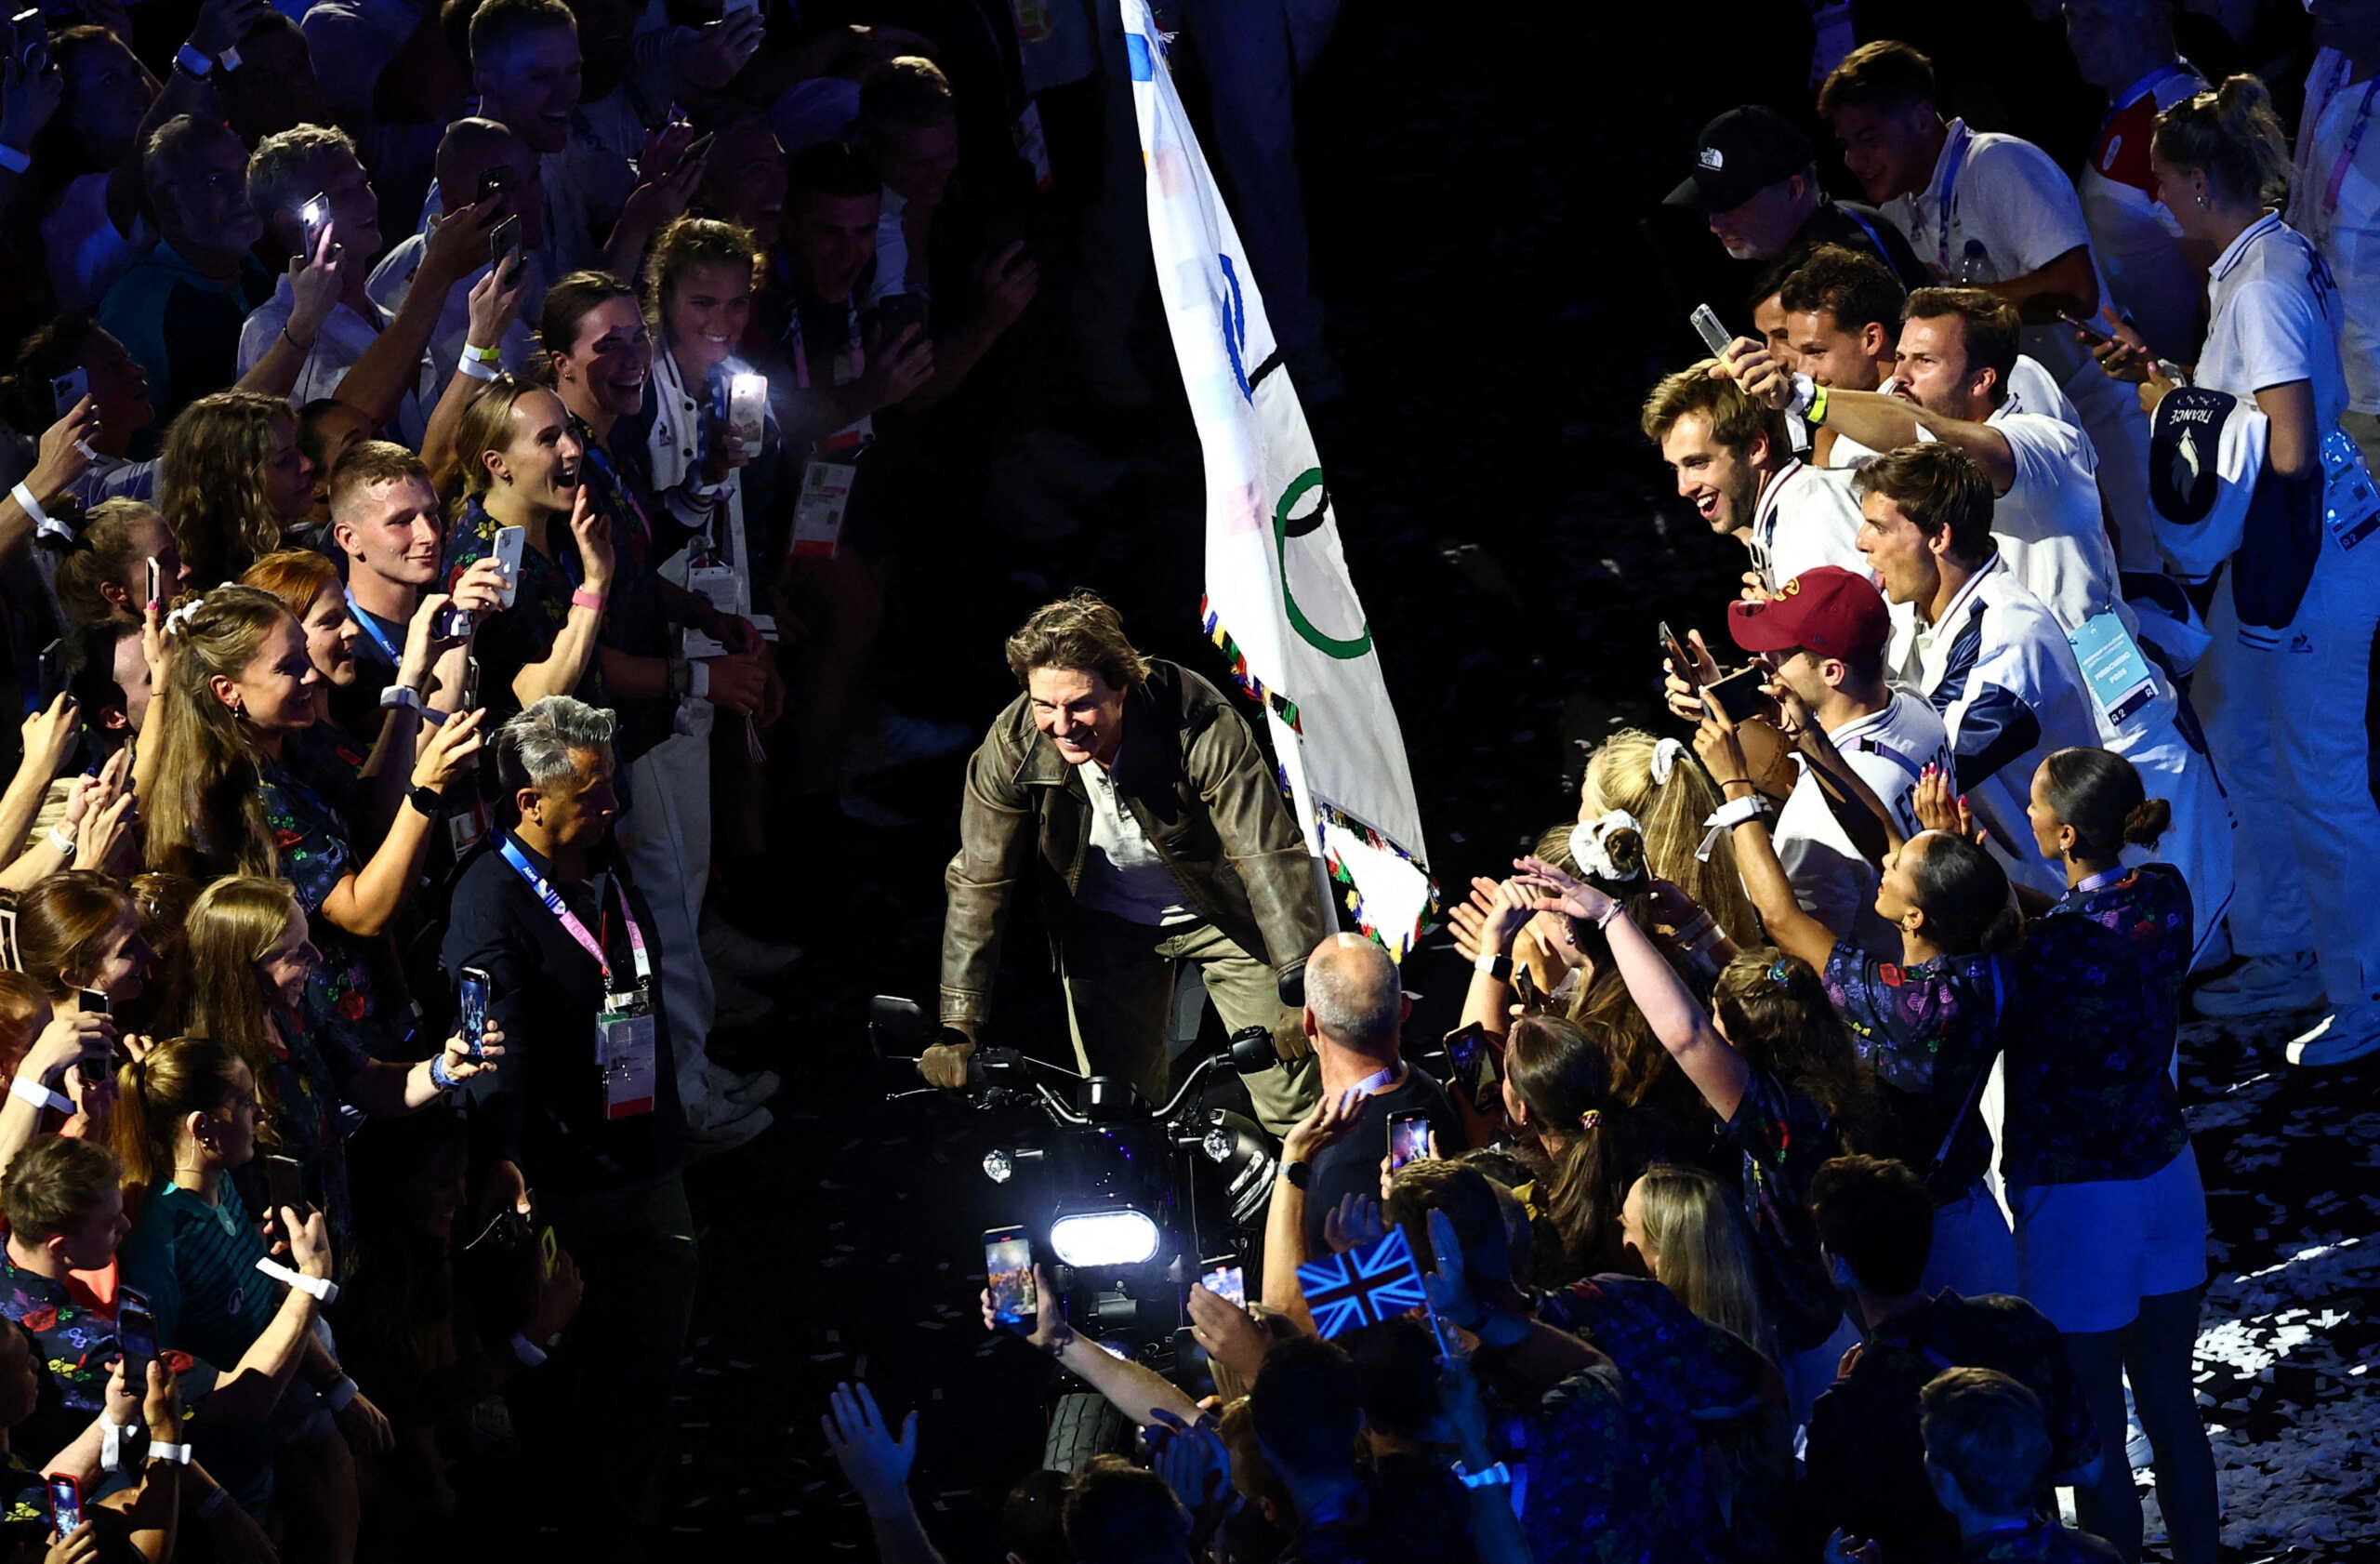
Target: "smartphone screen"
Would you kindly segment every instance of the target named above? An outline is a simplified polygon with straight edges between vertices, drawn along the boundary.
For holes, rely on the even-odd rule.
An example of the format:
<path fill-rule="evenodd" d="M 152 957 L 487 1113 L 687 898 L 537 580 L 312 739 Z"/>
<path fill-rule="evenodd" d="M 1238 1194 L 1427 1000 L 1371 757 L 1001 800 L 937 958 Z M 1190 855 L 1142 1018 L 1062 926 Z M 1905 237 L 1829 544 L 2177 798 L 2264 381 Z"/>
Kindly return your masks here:
<path fill-rule="evenodd" d="M 77 992 L 77 1010 L 83 1013 L 112 1014 L 111 1000 L 106 992 L 93 988 L 78 988 Z"/>
<path fill-rule="evenodd" d="M 284 1207 L 303 1213 L 307 1208 L 302 1168 L 296 1160 L 281 1155 L 270 1155 L 263 1160 L 269 1196 L 276 1220 Z"/>
<path fill-rule="evenodd" d="M 50 1495 L 56 1536 L 62 1538 L 73 1531 L 82 1522 L 82 1496 L 79 1481 L 70 1474 L 60 1473 L 50 1475 L 46 1479 Z"/>
<path fill-rule="evenodd" d="M 465 966 L 458 974 L 457 1029 L 474 1058 L 481 1056 L 491 983 L 488 975 L 483 970 Z"/>
<path fill-rule="evenodd" d="M 1199 1281 L 1207 1290 L 1242 1308 L 1246 1306 L 1243 1268 L 1235 1258 L 1228 1256 L 1207 1261 L 1202 1267 Z"/>
<path fill-rule="evenodd" d="M 52 379 L 54 409 L 57 417 L 63 418 L 88 392 L 86 372 L 79 366 Z"/>
<path fill-rule="evenodd" d="M 326 192 L 318 192 L 300 206 L 300 216 L 303 228 L 303 249 L 305 260 L 310 264 L 319 244 L 324 229 L 329 222 L 331 210 Z"/>
<path fill-rule="evenodd" d="M 1394 1115 L 1389 1121 L 1389 1160 L 1392 1173 L 1413 1160 L 1426 1158 L 1429 1154 L 1430 1121 L 1426 1113 L 1414 1112 Z"/>
<path fill-rule="evenodd" d="M 987 1230 L 984 1237 L 988 1282 L 997 1324 L 1012 1325 L 1029 1322 L 1038 1315 L 1038 1302 L 1033 1274 L 1032 1246 L 1022 1226 L 1012 1226 Z"/>
<path fill-rule="evenodd" d="M 144 1301 L 136 1294 L 126 1292 L 119 1294 L 115 1332 L 125 1365 L 125 1376 L 127 1385 L 138 1388 L 145 1385 L 146 1364 L 157 1356 L 154 1319 Z"/>

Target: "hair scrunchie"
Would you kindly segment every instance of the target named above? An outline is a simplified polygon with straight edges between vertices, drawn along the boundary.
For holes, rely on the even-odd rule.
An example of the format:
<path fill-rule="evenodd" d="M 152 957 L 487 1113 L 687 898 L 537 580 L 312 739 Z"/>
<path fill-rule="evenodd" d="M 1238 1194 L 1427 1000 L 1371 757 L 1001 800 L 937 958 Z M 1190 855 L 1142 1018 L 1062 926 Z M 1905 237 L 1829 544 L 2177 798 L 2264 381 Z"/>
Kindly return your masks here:
<path fill-rule="evenodd" d="M 1620 870 L 1609 853 L 1608 840 L 1617 831 L 1627 830 L 1644 836 L 1642 825 L 1624 810 L 1611 810 L 1582 828 L 1574 828 L 1569 843 L 1572 855 L 1588 877 L 1612 883 L 1628 883 L 1643 877 L 1642 864 L 1625 874 Z"/>
<path fill-rule="evenodd" d="M 1600 1110 L 1593 1108 L 1582 1111 L 1578 1121 L 1581 1132 L 1591 1132 L 1599 1128 L 1601 1120 Z"/>
<path fill-rule="evenodd" d="M 204 601 L 205 595 L 202 593 L 192 597 L 186 603 L 169 611 L 164 621 L 163 633 L 170 639 L 186 630 L 196 612 Z"/>
<path fill-rule="evenodd" d="M 1686 754 L 1686 746 L 1675 736 L 1662 737 L 1656 745 L 1651 762 L 1651 777 L 1656 787 L 1667 785 L 1678 761 Z"/>

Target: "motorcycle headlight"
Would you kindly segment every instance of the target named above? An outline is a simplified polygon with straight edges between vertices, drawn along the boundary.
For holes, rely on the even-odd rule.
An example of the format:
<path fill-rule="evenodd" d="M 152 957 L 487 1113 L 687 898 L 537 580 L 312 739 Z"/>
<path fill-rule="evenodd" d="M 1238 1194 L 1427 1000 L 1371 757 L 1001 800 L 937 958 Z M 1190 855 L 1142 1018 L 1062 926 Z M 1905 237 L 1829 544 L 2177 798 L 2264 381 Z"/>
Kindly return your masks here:
<path fill-rule="evenodd" d="M 1160 1244 L 1159 1228 L 1152 1218 L 1130 1206 L 1122 1206 L 1057 1215 L 1050 1229 L 1050 1245 L 1062 1262 L 1078 1268 L 1103 1268 L 1142 1264 L 1153 1258 Z"/>

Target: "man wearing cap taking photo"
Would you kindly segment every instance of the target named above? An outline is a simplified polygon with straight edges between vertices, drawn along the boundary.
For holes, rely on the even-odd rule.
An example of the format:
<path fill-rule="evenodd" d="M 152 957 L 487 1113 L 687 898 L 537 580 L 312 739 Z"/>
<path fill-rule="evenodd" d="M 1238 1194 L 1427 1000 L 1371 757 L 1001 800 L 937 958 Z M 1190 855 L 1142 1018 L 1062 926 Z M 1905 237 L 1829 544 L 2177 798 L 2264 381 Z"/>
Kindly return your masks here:
<path fill-rule="evenodd" d="M 1730 603 L 1727 627 L 1737 645 L 1764 661 L 1778 696 L 1780 726 L 1791 738 L 1813 722 L 1849 766 L 1891 810 L 1904 837 L 1918 834 L 1912 793 L 1926 768 L 1950 769 L 1952 759 L 1944 721 L 1924 699 L 1889 685 L 1884 660 L 1893 627 L 1883 595 L 1866 575 L 1825 565 L 1791 578 L 1770 601 Z M 1873 908 L 1878 872 L 1841 820 L 1865 814 L 1847 800 L 1840 815 L 1812 769 L 1806 765 L 1772 827 L 1772 842 L 1802 908 L 1829 928 L 1841 929 L 1861 949 L 1892 953 L 1899 949 L 1897 933 Z M 1699 694 L 1673 672 L 1666 683 L 1669 703 L 1676 715 L 1698 722 L 1704 714 Z"/>
<path fill-rule="evenodd" d="M 1728 111 L 1707 124 L 1699 136 L 1691 173 L 1667 196 L 1665 204 L 1702 213 L 1711 232 L 1736 260 L 1764 260 L 1818 244 L 1839 244 L 1878 255 L 1907 289 L 1925 284 L 1925 271 L 1905 237 L 1875 209 L 1832 200 L 1818 184 L 1813 150 L 1805 136 L 1781 114 L 1762 106 L 1746 106 Z"/>

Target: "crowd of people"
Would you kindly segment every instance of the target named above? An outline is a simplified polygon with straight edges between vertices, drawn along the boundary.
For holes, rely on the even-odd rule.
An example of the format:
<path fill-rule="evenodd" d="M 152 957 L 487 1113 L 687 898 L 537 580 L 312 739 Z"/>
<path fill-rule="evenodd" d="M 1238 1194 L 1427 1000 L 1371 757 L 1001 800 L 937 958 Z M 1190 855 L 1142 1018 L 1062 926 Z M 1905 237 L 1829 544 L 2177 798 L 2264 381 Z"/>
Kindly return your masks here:
<path fill-rule="evenodd" d="M 0 388 L 0 674 L 27 715 L 0 812 L 1 1417 L 10 1544 L 49 1561 L 399 1557 L 537 1524 L 590 1558 L 654 1549 L 699 1259 L 684 1168 L 762 1134 L 779 1079 L 713 1055 L 796 960 L 770 887 L 869 809 L 854 775 L 963 750 L 976 734 L 900 710 L 871 673 L 891 620 L 945 550 L 936 505 L 1058 378 L 1128 421 L 1154 400 L 1135 71 L 1116 7 L 947 2 L 869 26 L 697 0 L 68 0 L 15 16 L 0 73 L 0 323 L 19 348 Z M 1193 963 L 1226 1027 L 1269 1030 L 1278 1058 L 1245 1081 L 1278 1161 L 1250 1305 L 1188 1290 L 1211 1398 L 1098 1347 L 1045 1281 L 1019 1334 L 1147 1431 L 1136 1450 L 1020 1483 L 1005 1515 L 1016 1557 L 1042 1559 L 2137 1558 L 2144 1531 L 2126 1430 L 2145 1438 L 2174 1557 L 2213 1560 L 2220 1510 L 2188 1375 L 2204 1263 L 2204 1200 L 2173 1080 L 2184 994 L 2205 1015 L 2307 1014 L 2291 1063 L 2320 1069 L 2380 1050 L 2380 922 L 2358 914 L 2351 865 L 2374 830 L 2363 714 L 2380 523 L 2380 141 L 2368 146 L 2380 6 L 2317 0 L 2294 142 L 2255 75 L 2209 82 L 2179 55 L 2168 0 L 2069 0 L 2074 59 L 2110 101 L 2082 185 L 2032 143 L 1957 119 L 1917 47 L 1818 28 L 1811 103 L 1735 109 L 1706 127 L 1675 194 L 1748 271 L 1739 335 L 1649 390 L 1642 427 L 1704 521 L 1748 550 L 1726 656 L 1694 625 L 1658 667 L 1677 731 L 1616 733 L 1590 757 L 1577 816 L 1447 909 L 1471 974 L 1460 1080 L 1407 1062 L 1399 968 L 1337 921 L 1271 762 L 1236 703 L 1193 669 L 1144 656 L 1089 591 L 1037 611 L 1005 648 L 1020 692 L 967 760 L 928 1083 L 970 1088 L 1013 912 L 1039 904 L 1081 1067 L 1161 1095 L 1175 973 Z M 1310 286 L 1291 105 L 1331 7 L 1199 4 L 1181 19 L 1280 356 L 1311 403 L 1341 394 Z M 892 1560 L 934 1557 L 906 1488 L 916 1439 L 859 1384 L 836 1392 L 824 1428 Z M 1421 1261 L 1430 1310 L 1320 1340 L 1296 1267 L 1395 1229 Z M 1081 180 L 1062 299 L 1026 243 L 1058 167 Z M 1817 116 L 1871 205 L 1833 199 L 1803 124 Z M 1388 1120 L 1419 1113 L 1433 1154 L 1386 1169 Z"/>

